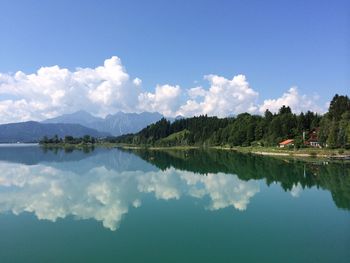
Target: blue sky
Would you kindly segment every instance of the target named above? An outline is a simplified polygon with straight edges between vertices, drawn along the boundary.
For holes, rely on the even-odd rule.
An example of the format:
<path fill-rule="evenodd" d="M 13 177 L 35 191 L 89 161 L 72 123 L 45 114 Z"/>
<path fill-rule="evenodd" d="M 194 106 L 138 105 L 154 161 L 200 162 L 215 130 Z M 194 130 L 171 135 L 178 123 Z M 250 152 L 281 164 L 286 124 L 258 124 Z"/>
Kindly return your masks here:
<path fill-rule="evenodd" d="M 7 79 L 20 70 L 27 74 L 34 73 L 41 67 L 48 67 L 56 65 L 74 72 L 77 67 L 94 68 L 103 65 L 103 61 L 117 55 L 121 60 L 121 64 L 131 79 L 138 78 L 142 80 L 142 95 L 155 103 L 153 107 L 139 107 L 136 111 L 141 109 L 162 111 L 162 107 L 155 104 L 156 86 L 177 86 L 182 90 L 173 103 L 173 109 L 164 111 L 171 115 L 184 111 L 174 110 L 191 99 L 186 92 L 198 85 L 207 91 L 218 83 L 203 76 L 212 74 L 230 80 L 235 76 L 243 74 L 251 89 L 259 95 L 252 98 L 259 109 L 265 100 L 275 100 L 268 104 L 275 103 L 292 87 L 296 85 L 298 94 L 308 102 L 318 96 L 317 105 L 321 108 L 335 93 L 349 94 L 350 80 L 350 1 L 344 1 L 129 1 L 31 1 L 1 0 L 0 5 L 1 12 L 0 21 L 0 71 Z M 10 92 L 9 82 L 3 78 L 0 83 L 6 84 L 6 88 L 0 88 L 0 100 L 9 100 L 21 99 L 19 84 L 13 84 L 18 92 Z M 96 102 L 90 110 L 98 114 L 103 114 L 110 110 L 133 111 L 130 107 L 104 107 L 101 111 Z M 198 104 L 195 113 L 203 112 L 206 96 L 200 95 L 193 100 Z M 46 115 L 54 115 L 62 112 L 51 107 Z M 45 114 L 40 114 L 23 117 L 43 118 Z M 29 104 L 30 98 L 26 96 L 25 101 Z M 75 109 L 67 106 L 66 111 Z M 229 108 L 228 112 L 238 110 Z M 170 90 L 159 90 L 165 93 Z M 224 115 L 224 111 L 216 115 Z"/>

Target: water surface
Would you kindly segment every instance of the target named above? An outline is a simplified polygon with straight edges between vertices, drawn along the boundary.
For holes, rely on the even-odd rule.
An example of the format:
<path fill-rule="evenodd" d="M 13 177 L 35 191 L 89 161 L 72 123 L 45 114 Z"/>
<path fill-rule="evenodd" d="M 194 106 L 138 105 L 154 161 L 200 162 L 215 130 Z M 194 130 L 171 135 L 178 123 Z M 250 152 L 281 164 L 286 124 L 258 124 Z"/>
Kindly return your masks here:
<path fill-rule="evenodd" d="M 36 146 L 26 147 L 0 147 L 0 262 L 311 262 L 348 262 L 350 257 L 350 165 L 346 163 L 303 162 L 219 151 L 127 151 L 100 148 L 81 150 L 44 150 Z"/>

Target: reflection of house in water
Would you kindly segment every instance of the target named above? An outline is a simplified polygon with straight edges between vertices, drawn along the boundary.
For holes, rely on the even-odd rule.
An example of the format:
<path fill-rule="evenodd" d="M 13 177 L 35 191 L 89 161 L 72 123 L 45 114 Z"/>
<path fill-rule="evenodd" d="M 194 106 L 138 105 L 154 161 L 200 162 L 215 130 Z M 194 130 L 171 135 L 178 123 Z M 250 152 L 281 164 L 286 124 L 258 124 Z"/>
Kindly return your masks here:
<path fill-rule="evenodd" d="M 319 142 L 318 136 L 319 128 L 315 128 L 317 129 L 313 129 L 308 135 L 308 139 L 304 141 L 304 144 L 308 146 L 315 147 L 321 147 L 320 143 Z M 303 135 L 303 136 L 305 140 L 305 132 Z"/>

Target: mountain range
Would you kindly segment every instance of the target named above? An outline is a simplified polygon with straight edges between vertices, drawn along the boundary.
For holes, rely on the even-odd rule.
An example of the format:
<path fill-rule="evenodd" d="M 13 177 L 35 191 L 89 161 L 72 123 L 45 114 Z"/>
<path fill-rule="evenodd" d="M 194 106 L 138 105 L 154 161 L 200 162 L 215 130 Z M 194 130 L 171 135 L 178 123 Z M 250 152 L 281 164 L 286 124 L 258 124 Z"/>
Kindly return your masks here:
<path fill-rule="evenodd" d="M 44 136 L 51 137 L 58 135 L 58 137 L 62 138 L 68 135 L 76 137 L 81 137 L 85 135 L 89 135 L 95 137 L 105 137 L 109 135 L 108 133 L 100 132 L 94 129 L 88 128 L 83 126 L 79 124 L 57 123 L 42 123 L 31 121 L 26 122 L 14 123 L 0 125 L 0 143 L 33 142 L 37 142 L 43 138 Z"/>
<path fill-rule="evenodd" d="M 45 136 L 50 137 L 57 135 L 62 138 L 65 136 L 70 135 L 74 137 L 81 137 L 85 135 L 89 135 L 95 137 L 117 136 L 137 132 L 149 125 L 158 121 L 164 117 L 161 114 L 156 112 L 128 113 L 120 112 L 108 115 L 104 118 L 94 116 L 86 111 L 81 110 L 70 114 L 66 114 L 39 122 L 33 121 L 14 123 L 4 124 L 0 125 L 0 143 L 31 142 L 37 142 Z M 170 121 L 174 121 L 176 119 L 169 119 Z"/>
<path fill-rule="evenodd" d="M 134 133 L 139 131 L 147 126 L 160 120 L 164 116 L 159 113 L 155 112 L 129 113 L 119 112 L 112 115 L 108 115 L 104 118 L 94 116 L 87 112 L 82 110 L 69 114 L 65 114 L 54 118 L 48 119 L 42 122 L 43 124 L 54 123 L 77 124 L 96 130 L 100 132 L 108 133 L 114 136 L 118 136 L 123 134 Z"/>

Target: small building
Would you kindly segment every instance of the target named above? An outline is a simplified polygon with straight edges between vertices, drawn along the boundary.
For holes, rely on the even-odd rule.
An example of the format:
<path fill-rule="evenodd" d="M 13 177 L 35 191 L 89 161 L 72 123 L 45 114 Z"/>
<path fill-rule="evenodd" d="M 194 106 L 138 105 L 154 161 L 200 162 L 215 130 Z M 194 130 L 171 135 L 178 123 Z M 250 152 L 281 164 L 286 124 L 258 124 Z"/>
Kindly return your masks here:
<path fill-rule="evenodd" d="M 286 140 L 285 140 L 279 143 L 279 147 L 282 148 L 286 147 L 287 146 L 293 146 L 294 144 L 294 140 L 292 139 L 288 139 Z"/>
<path fill-rule="evenodd" d="M 308 145 L 312 147 L 316 147 L 321 148 L 321 146 L 319 142 L 317 141 L 309 140 L 308 143 Z"/>
<path fill-rule="evenodd" d="M 319 148 L 321 147 L 318 137 L 318 133 L 319 129 L 318 128 L 313 130 L 309 133 L 309 139 L 305 141 L 305 143 L 304 144 L 308 146 L 315 147 L 319 147 Z"/>

